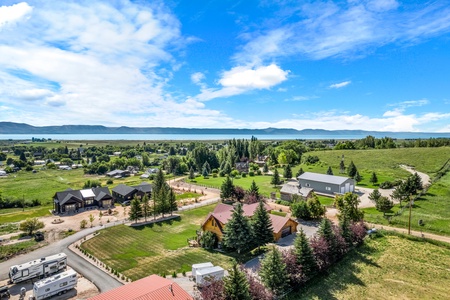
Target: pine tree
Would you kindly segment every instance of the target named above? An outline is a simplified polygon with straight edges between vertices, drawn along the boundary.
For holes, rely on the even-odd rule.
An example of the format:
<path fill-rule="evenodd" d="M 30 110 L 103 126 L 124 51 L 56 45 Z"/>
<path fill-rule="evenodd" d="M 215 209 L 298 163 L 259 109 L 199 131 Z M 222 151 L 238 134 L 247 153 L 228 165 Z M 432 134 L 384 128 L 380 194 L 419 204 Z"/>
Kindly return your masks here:
<path fill-rule="evenodd" d="M 369 199 L 370 200 L 376 203 L 381 196 L 382 196 L 378 189 L 374 189 L 369 195 L 368 197 Z"/>
<path fill-rule="evenodd" d="M 377 176 L 375 172 L 373 172 L 370 179 L 370 182 L 375 185 L 378 181 L 378 180 Z"/>
<path fill-rule="evenodd" d="M 152 212 L 152 209 L 149 203 L 149 201 L 147 195 L 143 195 L 145 196 L 142 199 L 142 214 L 145 220 L 146 223 L 147 221 L 147 217 L 151 216 Z"/>
<path fill-rule="evenodd" d="M 376 203 L 376 209 L 379 211 L 383 212 L 384 217 L 387 211 L 388 212 L 393 208 L 394 204 L 390 199 L 384 196 L 381 196 Z"/>
<path fill-rule="evenodd" d="M 250 195 L 251 195 L 255 196 L 258 200 L 260 199 L 259 188 L 256 184 L 254 180 L 253 180 L 251 185 L 248 191 L 246 192 Z"/>
<path fill-rule="evenodd" d="M 277 168 L 276 169 L 275 167 L 274 172 L 271 179 L 271 184 L 275 186 L 280 184 L 281 182 L 279 174 Z"/>
<path fill-rule="evenodd" d="M 340 171 L 341 175 L 343 173 L 345 173 L 345 167 L 346 169 L 345 164 L 343 158 L 340 163 Z"/>
<path fill-rule="evenodd" d="M 211 169 L 209 164 L 206 160 L 202 167 L 202 169 L 206 169 L 206 170 L 208 174 L 211 173 Z"/>
<path fill-rule="evenodd" d="M 137 198 L 134 198 L 131 202 L 130 210 L 129 215 L 129 220 L 137 222 L 142 216 L 142 208 L 140 202 Z"/>
<path fill-rule="evenodd" d="M 292 172 L 291 168 L 289 164 L 288 163 L 284 169 L 283 177 L 286 179 L 291 179 L 292 177 Z"/>
<path fill-rule="evenodd" d="M 223 282 L 224 280 L 224 289 L 225 295 L 227 300 L 252 300 L 249 291 L 249 284 L 246 277 L 245 273 L 239 269 L 238 265 L 235 263 L 228 273 L 228 276 L 224 277 Z"/>
<path fill-rule="evenodd" d="M 191 165 L 191 167 L 189 171 L 189 177 L 187 177 L 191 180 L 195 179 L 195 175 L 193 167 Z"/>
<path fill-rule="evenodd" d="M 417 190 L 421 190 L 423 189 L 423 185 L 421 177 L 419 176 L 417 172 L 415 172 L 412 176 L 412 182 L 413 180 L 414 187 L 417 192 Z"/>
<path fill-rule="evenodd" d="M 327 243 L 330 253 L 334 256 L 333 259 L 336 257 L 337 243 L 335 235 L 333 231 L 331 222 L 328 218 L 324 218 L 319 226 L 318 232 L 318 236 L 324 239 Z"/>
<path fill-rule="evenodd" d="M 19 159 L 22 161 L 26 162 L 27 160 L 24 152 L 21 152 L 20 155 Z"/>
<path fill-rule="evenodd" d="M 327 170 L 327 175 L 333 175 L 333 172 L 331 166 L 329 166 Z"/>
<path fill-rule="evenodd" d="M 271 220 L 269 214 L 264 205 L 264 201 L 260 201 L 258 206 L 256 209 L 254 214 L 252 218 L 252 224 L 254 239 L 255 244 L 259 247 L 268 243 L 272 242 L 274 238 L 273 235 L 273 229 Z"/>
<path fill-rule="evenodd" d="M 232 179 L 227 175 L 221 186 L 221 190 L 220 195 L 221 199 L 226 200 L 232 198 L 233 196 L 234 187 Z"/>
<path fill-rule="evenodd" d="M 308 240 L 302 228 L 297 235 L 294 241 L 294 246 L 297 264 L 301 266 L 304 276 L 311 278 L 316 270 L 316 265 L 313 253 Z"/>
<path fill-rule="evenodd" d="M 222 240 L 224 247 L 231 249 L 235 249 L 239 253 L 246 250 L 251 246 L 247 241 L 252 240 L 253 233 L 252 229 L 248 220 L 244 215 L 242 204 L 238 203 L 234 209 L 231 218 L 228 222 L 224 229 L 223 240 Z"/>
<path fill-rule="evenodd" d="M 204 167 L 203 166 L 202 175 L 204 178 L 208 177 L 209 174 L 207 169 L 208 168 Z"/>
<path fill-rule="evenodd" d="M 304 172 L 305 171 L 301 168 L 300 168 L 297 173 L 296 176 L 297 177 L 301 176 Z"/>
<path fill-rule="evenodd" d="M 348 176 L 352 178 L 356 175 L 357 169 L 354 163 L 353 162 L 352 160 L 348 168 Z"/>
<path fill-rule="evenodd" d="M 259 274 L 264 285 L 271 291 L 277 295 L 281 295 L 288 284 L 288 276 L 285 263 L 283 262 L 281 254 L 278 249 L 274 247 L 268 252 L 267 252 L 261 263 Z"/>
<path fill-rule="evenodd" d="M 359 183 L 362 179 L 362 178 L 358 171 L 357 171 L 354 177 L 354 180 L 357 182 L 355 183 Z"/>
<path fill-rule="evenodd" d="M 176 198 L 176 196 L 172 188 L 170 188 L 168 196 L 168 208 L 170 212 L 170 213 L 172 217 L 173 211 L 177 211 L 178 209 Z"/>
<path fill-rule="evenodd" d="M 268 168 L 267 163 L 265 163 L 263 167 L 263 173 L 267 173 L 269 169 Z"/>
<path fill-rule="evenodd" d="M 162 169 L 159 169 L 156 175 L 152 185 L 152 193 L 157 194 L 159 193 L 161 189 L 167 185 L 164 174 Z"/>
<path fill-rule="evenodd" d="M 164 218 L 164 214 L 168 212 L 169 208 L 168 210 L 168 188 L 164 187 L 158 192 L 158 196 L 157 209 L 158 213 L 161 213 L 163 218 Z"/>

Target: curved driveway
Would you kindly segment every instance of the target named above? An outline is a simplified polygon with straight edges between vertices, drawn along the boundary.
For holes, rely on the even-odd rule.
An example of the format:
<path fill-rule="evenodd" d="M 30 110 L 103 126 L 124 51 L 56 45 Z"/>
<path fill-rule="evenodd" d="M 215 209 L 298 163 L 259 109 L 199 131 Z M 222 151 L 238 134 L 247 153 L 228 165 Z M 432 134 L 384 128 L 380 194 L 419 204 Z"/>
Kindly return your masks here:
<path fill-rule="evenodd" d="M 100 292 L 104 292 L 120 286 L 123 284 L 121 283 L 111 276 L 68 249 L 69 245 L 98 230 L 105 228 L 105 226 L 97 226 L 83 230 L 63 239 L 29 253 L 15 257 L 4 262 L 0 263 L 0 280 L 8 279 L 9 268 L 14 265 L 20 264 L 43 257 L 49 256 L 57 253 L 64 252 L 68 258 L 68 265 L 94 283 L 99 288 Z M 107 224 L 107 228 L 116 224 Z"/>

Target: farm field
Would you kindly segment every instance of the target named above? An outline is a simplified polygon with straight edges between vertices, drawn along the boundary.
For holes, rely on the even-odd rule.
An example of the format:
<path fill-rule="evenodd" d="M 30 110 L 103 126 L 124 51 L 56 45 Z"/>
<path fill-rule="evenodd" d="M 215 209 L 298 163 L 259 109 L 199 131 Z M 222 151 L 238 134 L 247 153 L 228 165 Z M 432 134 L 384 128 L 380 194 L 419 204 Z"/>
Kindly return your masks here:
<path fill-rule="evenodd" d="M 448 299 L 450 288 L 448 284 L 450 280 L 450 273 L 448 267 L 450 263 L 450 247 L 439 246 L 427 242 L 410 240 L 404 237 L 387 234 L 383 237 L 372 239 L 366 239 L 366 243 L 345 256 L 343 260 L 334 265 L 327 275 L 319 276 L 301 290 L 285 298 L 289 300 L 306 299 L 381 299 Z"/>
<path fill-rule="evenodd" d="M 426 173 L 432 177 L 444 164 L 450 157 L 450 147 L 439 147 L 437 148 L 409 148 L 387 149 L 353 150 L 337 150 L 315 151 L 305 153 L 304 155 L 318 156 L 320 160 L 318 163 L 311 165 L 302 164 L 293 168 L 293 174 L 295 175 L 301 166 L 305 172 L 314 172 L 326 174 L 327 168 L 331 165 L 334 175 L 339 175 L 339 165 L 343 155 L 346 168 L 353 161 L 363 179 L 358 185 L 375 188 L 369 181 L 372 172 L 376 172 L 378 179 L 378 183 L 388 180 L 393 180 L 407 177 L 410 173 L 398 166 L 402 164 L 413 166 L 417 170 Z"/>
<path fill-rule="evenodd" d="M 415 201 L 412 211 L 411 226 L 413 230 L 429 232 L 437 234 L 450 236 L 450 173 L 448 173 L 430 187 L 427 194 Z M 390 225 L 387 220 L 388 219 L 383 218 L 383 214 L 377 211 L 373 208 L 364 209 L 365 213 L 365 220 L 369 222 L 404 228 L 408 228 L 409 211 L 406 208 L 400 216 L 392 217 Z M 396 205 L 393 209 L 394 213 L 399 210 L 399 205 Z M 419 220 L 423 220 L 424 224 L 423 226 L 418 225 Z"/>
<path fill-rule="evenodd" d="M 217 252 L 210 252 L 201 248 L 188 248 L 186 239 L 194 237 L 202 222 L 208 213 L 214 209 L 215 205 L 210 205 L 181 213 L 181 219 L 175 221 L 171 224 L 166 223 L 134 228 L 129 226 L 121 225 L 103 230 L 95 237 L 83 243 L 81 247 L 114 269 L 135 280 L 154 273 L 159 274 L 164 273 L 168 275 L 174 272 L 190 271 L 192 263 L 210 262 L 228 269 L 231 266 L 233 259 Z"/>

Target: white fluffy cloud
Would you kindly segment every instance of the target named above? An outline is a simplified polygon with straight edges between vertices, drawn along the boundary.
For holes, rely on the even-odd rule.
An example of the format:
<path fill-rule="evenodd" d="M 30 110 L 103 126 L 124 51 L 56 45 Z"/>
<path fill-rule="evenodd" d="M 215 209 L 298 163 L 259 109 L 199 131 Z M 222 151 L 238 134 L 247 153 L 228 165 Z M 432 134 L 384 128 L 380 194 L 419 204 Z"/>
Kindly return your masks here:
<path fill-rule="evenodd" d="M 0 31 L 3 26 L 6 26 L 14 24 L 24 18 L 28 16 L 32 11 L 32 7 L 27 4 L 28 3 L 22 2 L 21 3 L 15 4 L 11 6 L 0 6 Z"/>
<path fill-rule="evenodd" d="M 350 84 L 352 82 L 350 81 L 345 81 L 343 82 L 342 82 L 330 85 L 329 88 L 338 89 L 346 86 Z"/>
<path fill-rule="evenodd" d="M 289 73 L 289 71 L 282 70 L 280 67 L 275 64 L 271 64 L 267 66 L 252 67 L 250 66 L 237 66 L 228 71 L 223 72 L 221 77 L 218 82 L 222 86 L 219 88 L 203 88 L 200 94 L 195 97 L 201 101 L 205 101 L 221 97 L 228 97 L 241 94 L 249 91 L 261 89 L 268 89 L 286 80 Z"/>

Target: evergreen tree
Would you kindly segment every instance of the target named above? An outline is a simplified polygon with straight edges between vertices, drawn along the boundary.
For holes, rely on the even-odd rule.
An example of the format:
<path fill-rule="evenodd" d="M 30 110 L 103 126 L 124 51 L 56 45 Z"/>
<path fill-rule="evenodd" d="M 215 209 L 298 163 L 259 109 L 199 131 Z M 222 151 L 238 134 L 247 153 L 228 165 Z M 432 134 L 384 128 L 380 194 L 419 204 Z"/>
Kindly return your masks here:
<path fill-rule="evenodd" d="M 327 175 L 333 175 L 333 172 L 331 166 L 329 166 L 327 170 Z"/>
<path fill-rule="evenodd" d="M 172 188 L 170 188 L 168 195 L 168 208 L 170 212 L 170 213 L 172 217 L 173 211 L 177 211 L 178 209 L 176 198 L 176 196 Z"/>
<path fill-rule="evenodd" d="M 267 252 L 261 263 L 259 274 L 264 285 L 271 291 L 275 294 L 279 295 L 283 293 L 288 284 L 288 276 L 285 263 L 283 262 L 281 254 L 277 248 L 273 247 L 269 252 Z"/>
<path fill-rule="evenodd" d="M 221 186 L 221 190 L 220 195 L 221 199 L 224 200 L 230 199 L 233 197 L 234 187 L 232 179 L 227 175 Z"/>
<path fill-rule="evenodd" d="M 91 163 L 93 164 L 97 162 L 97 159 L 95 155 L 93 155 L 91 159 Z"/>
<path fill-rule="evenodd" d="M 373 184 L 375 185 L 378 181 L 378 180 L 377 176 L 375 172 L 373 172 L 369 181 Z"/>
<path fill-rule="evenodd" d="M 252 300 L 249 291 L 249 284 L 246 277 L 245 273 L 239 269 L 238 265 L 235 263 L 228 273 L 228 276 L 224 277 L 223 282 L 224 280 L 224 290 L 225 296 L 227 300 Z"/>
<path fill-rule="evenodd" d="M 129 214 L 129 220 L 137 222 L 142 216 L 142 208 L 140 202 L 137 198 L 134 198 L 131 202 L 131 204 Z"/>
<path fill-rule="evenodd" d="M 352 160 L 348 168 L 348 176 L 352 178 L 356 175 L 357 169 L 354 163 L 353 162 Z"/>
<path fill-rule="evenodd" d="M 308 240 L 302 228 L 297 235 L 294 241 L 294 246 L 297 264 L 301 266 L 304 275 L 311 278 L 316 270 L 316 265 L 313 253 Z"/>
<path fill-rule="evenodd" d="M 384 196 L 381 196 L 376 202 L 376 209 L 379 211 L 383 212 L 384 217 L 387 211 L 388 212 L 393 208 L 394 204 L 390 199 Z"/>
<path fill-rule="evenodd" d="M 333 230 L 332 225 L 330 220 L 326 218 L 324 218 L 319 226 L 318 232 L 318 236 L 322 238 L 327 242 L 328 248 L 330 252 L 333 256 L 333 261 L 336 257 L 337 249 L 337 242 L 336 237 Z"/>
<path fill-rule="evenodd" d="M 417 172 L 416 172 L 412 175 L 412 179 L 414 186 L 414 188 L 417 192 L 417 190 L 421 190 L 423 189 L 423 185 L 421 177 L 419 176 Z"/>
<path fill-rule="evenodd" d="M 291 179 L 292 177 L 292 172 L 291 168 L 289 164 L 288 163 L 284 169 L 283 177 L 286 179 Z"/>
<path fill-rule="evenodd" d="M 146 223 L 147 221 L 147 217 L 151 216 L 153 212 L 152 213 L 152 209 L 149 203 L 149 199 L 148 199 L 147 195 L 143 195 L 145 196 L 142 198 L 142 215 L 144 218 Z"/>
<path fill-rule="evenodd" d="M 230 174 L 232 170 L 231 163 L 228 161 L 225 165 L 224 170 L 223 168 L 224 173 L 228 175 Z"/>
<path fill-rule="evenodd" d="M 258 200 L 260 199 L 259 188 L 256 184 L 254 180 L 253 180 L 251 185 L 248 191 L 247 190 L 247 194 L 255 196 L 257 199 Z"/>
<path fill-rule="evenodd" d="M 297 173 L 296 176 L 297 177 L 301 176 L 304 172 L 305 171 L 301 168 L 300 168 Z"/>
<path fill-rule="evenodd" d="M 267 173 L 269 170 L 266 162 L 263 167 L 263 173 Z"/>
<path fill-rule="evenodd" d="M 273 241 L 274 237 L 273 236 L 273 229 L 271 220 L 269 214 L 264 205 L 264 201 L 260 201 L 258 206 L 256 209 L 254 214 L 252 218 L 252 226 L 254 237 L 255 244 L 259 247 L 264 245 Z"/>
<path fill-rule="evenodd" d="M 355 183 L 359 183 L 362 179 L 362 178 L 358 171 L 357 171 L 354 177 L 354 180 L 357 182 Z"/>
<path fill-rule="evenodd" d="M 162 213 L 161 214 L 164 219 L 164 214 L 168 212 L 169 211 L 168 200 L 169 189 L 164 186 L 163 188 L 159 190 L 157 199 L 158 199 L 157 205 L 157 209 L 158 213 Z"/>
<path fill-rule="evenodd" d="M 341 175 L 343 173 L 345 173 L 345 168 L 346 170 L 345 164 L 343 158 L 340 163 L 340 171 Z"/>
<path fill-rule="evenodd" d="M 239 253 L 246 250 L 251 246 L 247 241 L 252 240 L 253 232 L 248 219 L 244 216 L 244 212 L 242 208 L 242 204 L 238 203 L 234 209 L 231 218 L 228 222 L 224 229 L 223 239 L 222 242 L 225 247 L 229 249 L 235 249 Z"/>
<path fill-rule="evenodd" d="M 24 152 L 22 151 L 20 154 L 19 160 L 20 159 L 22 161 L 26 162 L 27 160 Z"/>
<path fill-rule="evenodd" d="M 370 200 L 376 203 L 381 196 L 382 196 L 378 189 L 374 189 L 369 195 L 368 197 L 369 199 Z"/>
<path fill-rule="evenodd" d="M 191 180 L 195 179 L 195 175 L 193 167 L 191 165 L 191 167 L 189 171 L 189 177 L 187 177 Z"/>
<path fill-rule="evenodd" d="M 347 247 L 349 247 L 353 245 L 353 233 L 350 227 L 350 223 L 348 219 L 346 218 L 342 218 L 339 223 L 340 231 L 341 229 L 341 234 L 345 241 L 347 245 Z"/>
<path fill-rule="evenodd" d="M 202 175 L 204 178 L 208 177 L 209 174 L 207 169 L 208 168 L 204 167 L 203 166 Z"/>
<path fill-rule="evenodd" d="M 274 170 L 274 172 L 271 179 L 271 184 L 275 186 L 281 184 L 281 180 L 277 169 L 276 167 Z"/>
<path fill-rule="evenodd" d="M 152 186 L 152 193 L 157 194 L 159 193 L 161 189 L 166 187 L 167 183 L 166 183 L 164 174 L 162 169 L 160 168 L 157 173 L 154 179 Z"/>
<path fill-rule="evenodd" d="M 209 161 L 205 161 L 205 162 L 202 167 L 202 169 L 203 169 L 207 168 L 206 169 L 209 175 L 210 172 L 211 174 L 211 168 L 208 162 Z"/>

